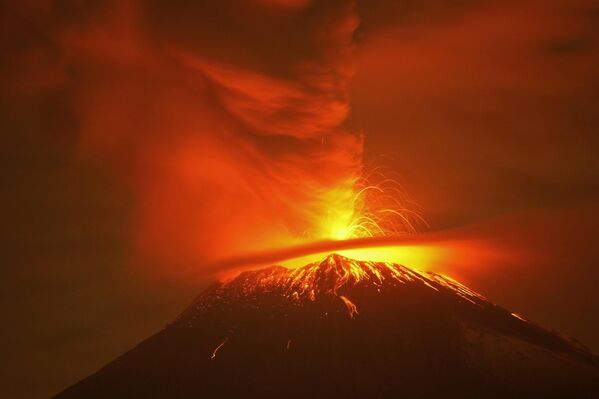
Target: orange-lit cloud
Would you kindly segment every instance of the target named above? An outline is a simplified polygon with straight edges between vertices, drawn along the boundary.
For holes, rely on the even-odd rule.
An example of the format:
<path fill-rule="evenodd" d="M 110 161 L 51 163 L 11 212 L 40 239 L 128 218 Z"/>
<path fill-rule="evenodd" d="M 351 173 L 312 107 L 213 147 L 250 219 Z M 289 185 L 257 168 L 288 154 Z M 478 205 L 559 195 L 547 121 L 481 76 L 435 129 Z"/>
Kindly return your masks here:
<path fill-rule="evenodd" d="M 414 3 L 392 14 L 388 7 L 363 17 L 363 30 L 358 53 L 357 72 L 353 82 L 353 117 L 369 133 L 366 145 L 367 156 L 374 154 L 392 154 L 392 168 L 402 174 L 409 189 L 422 206 L 433 227 L 450 227 L 508 211 L 586 200 L 590 190 L 597 194 L 595 181 L 599 175 L 593 149 L 598 143 L 596 138 L 598 100 L 595 92 L 599 81 L 596 73 L 599 63 L 596 4 L 585 0 L 548 2 L 531 1 L 474 1 L 455 6 L 440 2 Z M 364 6 L 365 15 L 371 7 Z"/>
<path fill-rule="evenodd" d="M 328 222 L 327 215 L 354 216 L 342 206 L 354 197 L 349 188 L 365 157 L 366 163 L 378 165 L 380 157 L 416 200 L 432 231 L 418 241 L 396 247 L 351 250 L 351 256 L 396 260 L 408 266 L 442 272 L 462 282 L 496 302 L 543 325 L 574 336 L 598 350 L 597 206 L 587 206 L 599 202 L 599 134 L 599 42 L 596 0 L 403 0 L 357 0 L 355 10 L 345 0 L 142 1 L 23 0 L 4 3 L 0 18 L 2 171 L 3 252 L 2 287 L 7 308 L 6 342 L 15 342 L 5 356 L 8 397 L 47 397 L 89 373 L 165 323 L 197 293 L 212 262 L 256 252 L 272 256 L 272 249 L 317 239 L 303 234 L 317 223 L 344 237 L 346 226 Z M 133 245 L 139 264 L 156 268 L 158 276 L 199 277 L 145 284 L 148 272 L 124 268 Z M 286 265 L 301 265 L 309 259 L 294 259 Z M 317 199 L 329 198 L 324 208 Z"/>
<path fill-rule="evenodd" d="M 350 2 L 316 6 L 319 12 L 303 17 L 294 35 L 305 44 L 304 54 L 254 54 L 242 60 L 232 60 L 244 44 L 227 42 L 228 34 L 221 34 L 220 48 L 200 49 L 171 37 L 167 29 L 152 19 L 152 7 L 134 1 L 114 2 L 87 11 L 95 14 L 91 20 L 72 21 L 54 26 L 49 40 L 58 60 L 43 67 L 61 79 L 40 72 L 39 90 L 45 90 L 48 78 L 57 87 L 67 87 L 79 126 L 79 152 L 103 163 L 130 186 L 136 204 L 133 223 L 137 253 L 143 263 L 167 264 L 174 269 L 242 251 L 292 243 L 310 236 L 317 236 L 318 220 L 326 217 L 330 206 L 348 206 L 341 197 L 324 207 L 321 200 L 332 190 L 351 191 L 356 178 L 361 175 L 362 137 L 343 126 L 349 114 L 349 81 L 353 73 L 351 62 L 353 32 L 359 23 Z M 272 14 L 254 17 L 271 24 L 290 17 Z M 312 7 L 309 2 L 294 2 L 293 8 Z M 261 64 L 277 61 L 277 71 Z M 250 27 L 260 34 L 260 25 L 252 20 Z M 211 33 L 207 27 L 198 40 Z M 22 61 L 29 66 L 32 56 L 28 56 Z M 242 41 L 244 32 L 233 32 Z M 238 7 L 252 7 L 241 0 Z"/>

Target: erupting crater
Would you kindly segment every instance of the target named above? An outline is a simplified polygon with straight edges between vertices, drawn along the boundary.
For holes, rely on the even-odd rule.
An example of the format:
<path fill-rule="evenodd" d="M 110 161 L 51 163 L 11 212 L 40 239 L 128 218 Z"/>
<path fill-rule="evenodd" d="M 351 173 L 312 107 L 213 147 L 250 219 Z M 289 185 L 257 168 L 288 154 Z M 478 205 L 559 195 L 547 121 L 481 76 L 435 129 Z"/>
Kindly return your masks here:
<path fill-rule="evenodd" d="M 216 284 L 206 290 L 173 323 L 91 376 L 59 394 L 57 398 L 119 398 L 144 397 L 167 398 L 217 397 L 295 398 L 344 397 L 484 397 L 543 397 L 580 398 L 599 389 L 598 359 L 580 344 L 538 326 L 496 305 L 454 280 L 435 273 L 416 271 L 398 264 L 358 261 L 334 254 L 319 261 L 293 270 L 278 266 L 242 273 L 230 281 Z"/>
<path fill-rule="evenodd" d="M 404 285 L 430 289 L 450 297 L 456 301 L 466 301 L 480 306 L 491 305 L 483 297 L 452 279 L 439 274 L 428 272 L 421 272 L 393 263 L 361 261 L 347 258 L 333 253 L 320 262 L 316 262 L 294 269 L 289 269 L 279 266 L 274 266 L 258 271 L 243 272 L 236 278 L 229 282 L 221 284 L 213 291 L 208 291 L 199 297 L 192 306 L 183 316 L 206 309 L 222 301 L 238 301 L 251 300 L 257 296 L 277 296 L 285 303 L 301 305 L 308 301 L 312 302 L 325 300 L 334 302 L 334 298 L 338 298 L 340 304 L 349 305 L 351 315 L 355 312 L 350 297 L 355 295 L 363 297 L 365 293 L 373 290 L 380 294 L 382 290 L 392 290 Z"/>

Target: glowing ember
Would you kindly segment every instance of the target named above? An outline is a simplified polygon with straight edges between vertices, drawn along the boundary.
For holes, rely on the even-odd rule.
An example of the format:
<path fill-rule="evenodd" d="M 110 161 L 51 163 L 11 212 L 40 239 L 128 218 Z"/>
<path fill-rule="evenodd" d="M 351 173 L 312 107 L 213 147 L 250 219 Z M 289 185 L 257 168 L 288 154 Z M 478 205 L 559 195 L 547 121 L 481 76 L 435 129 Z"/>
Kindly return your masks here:
<path fill-rule="evenodd" d="M 522 321 L 527 321 L 524 317 L 516 313 L 511 313 L 512 316 Z"/>
<path fill-rule="evenodd" d="M 350 300 L 346 297 L 342 295 L 341 294 L 340 298 L 344 303 L 347 308 L 350 318 L 354 318 L 358 313 L 357 306 Z"/>
<path fill-rule="evenodd" d="M 450 278 L 442 275 L 428 272 L 419 272 L 397 264 L 384 262 L 359 261 L 338 255 L 331 255 L 321 262 L 316 262 L 290 271 L 279 284 L 284 286 L 289 296 L 298 299 L 307 297 L 311 299 L 320 294 L 332 294 L 338 296 L 348 309 L 351 318 L 357 314 L 357 306 L 347 298 L 339 293 L 343 289 L 360 284 L 379 286 L 386 284 L 403 284 L 409 282 L 419 282 L 432 289 L 437 291 L 439 286 L 450 290 L 462 298 L 472 303 L 486 300 L 485 298 Z M 272 276 L 265 276 L 265 280 L 261 281 L 260 285 L 268 284 Z"/>
<path fill-rule="evenodd" d="M 426 221 L 414 210 L 415 204 L 411 202 L 400 185 L 396 180 L 385 178 L 379 172 L 363 179 L 355 179 L 347 181 L 317 197 L 325 212 L 315 224 L 317 232 L 314 236 L 319 239 L 344 240 L 355 238 L 393 235 L 400 236 L 415 233 L 422 227 L 427 225 Z"/>
<path fill-rule="evenodd" d="M 355 260 L 334 253 L 323 260 L 293 269 L 276 266 L 252 272 L 244 272 L 238 277 L 223 285 L 219 290 L 233 297 L 249 297 L 262 293 L 271 293 L 280 296 L 283 300 L 298 304 L 317 301 L 326 297 L 336 297 L 350 318 L 359 316 L 357 299 L 347 293 L 355 287 L 369 287 L 379 291 L 384 288 L 407 284 L 416 284 L 431 290 L 447 292 L 463 301 L 478 305 L 487 302 L 485 298 L 447 276 L 430 272 L 423 272 L 393 263 Z M 251 274 L 252 278 L 243 278 Z"/>
<path fill-rule="evenodd" d="M 213 359 L 216 357 L 217 353 L 225 344 L 229 339 L 229 337 L 228 337 L 222 341 L 213 351 L 211 355 L 211 359 Z"/>

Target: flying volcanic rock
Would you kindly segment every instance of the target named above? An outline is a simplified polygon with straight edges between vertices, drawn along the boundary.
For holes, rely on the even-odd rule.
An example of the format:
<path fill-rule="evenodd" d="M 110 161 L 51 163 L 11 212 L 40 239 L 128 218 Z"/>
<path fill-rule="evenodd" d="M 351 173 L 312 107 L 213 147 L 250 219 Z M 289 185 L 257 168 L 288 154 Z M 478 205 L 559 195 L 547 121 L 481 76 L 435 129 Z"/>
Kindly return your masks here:
<path fill-rule="evenodd" d="M 256 271 L 244 272 L 230 282 L 217 284 L 204 292 L 170 325 L 92 375 L 59 394 L 55 398 L 396 398 L 519 398 L 523 397 L 590 398 L 599 393 L 599 359 L 579 344 L 540 327 L 498 306 L 453 280 L 435 273 L 421 273 L 396 264 L 355 261 L 338 255 L 330 255 L 322 261 L 292 270 L 276 266 Z"/>

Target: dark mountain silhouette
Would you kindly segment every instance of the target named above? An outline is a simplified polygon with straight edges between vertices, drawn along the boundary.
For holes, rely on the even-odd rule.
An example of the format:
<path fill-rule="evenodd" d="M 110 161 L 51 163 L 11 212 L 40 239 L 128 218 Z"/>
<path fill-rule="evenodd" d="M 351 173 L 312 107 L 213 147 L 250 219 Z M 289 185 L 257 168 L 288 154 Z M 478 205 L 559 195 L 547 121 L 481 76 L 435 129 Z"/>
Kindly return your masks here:
<path fill-rule="evenodd" d="M 544 329 L 498 306 L 453 280 L 435 273 L 422 273 L 394 264 L 355 261 L 338 255 L 331 255 L 322 261 L 293 270 L 276 266 L 256 271 L 244 272 L 230 282 L 217 284 L 205 291 L 170 325 L 92 375 L 58 394 L 55 398 L 396 398 L 519 398 L 524 397 L 586 398 L 599 397 L 599 359 L 576 342 Z"/>

